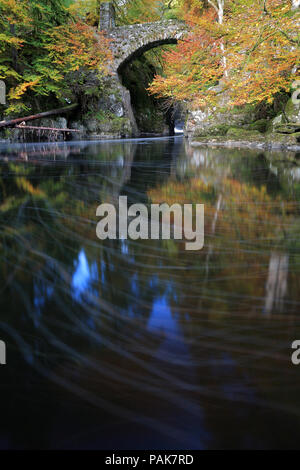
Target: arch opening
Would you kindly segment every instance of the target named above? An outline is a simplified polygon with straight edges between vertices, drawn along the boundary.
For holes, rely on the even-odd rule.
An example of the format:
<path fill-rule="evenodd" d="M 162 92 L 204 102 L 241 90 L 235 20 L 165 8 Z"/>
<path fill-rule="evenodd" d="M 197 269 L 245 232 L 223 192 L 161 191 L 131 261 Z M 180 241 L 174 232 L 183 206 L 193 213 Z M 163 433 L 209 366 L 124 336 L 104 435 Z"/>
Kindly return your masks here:
<path fill-rule="evenodd" d="M 155 56 L 166 50 L 166 46 L 176 45 L 179 41 L 175 38 L 168 38 L 150 42 L 141 46 L 127 56 L 121 63 L 117 69 L 118 75 L 122 84 L 130 93 L 132 110 L 136 120 L 140 135 L 174 135 L 182 130 L 183 117 L 180 109 L 176 109 L 172 106 L 167 106 L 165 100 L 155 98 L 148 93 L 147 89 L 156 74 L 162 73 L 162 69 L 160 69 L 159 60 L 154 60 Z"/>
<path fill-rule="evenodd" d="M 150 42 L 142 45 L 128 55 L 120 64 L 117 69 L 117 73 L 120 75 L 126 66 L 137 59 L 138 59 L 142 56 L 147 52 L 162 46 L 171 45 L 176 45 L 179 41 L 175 38 L 168 38 L 166 39 L 162 39 Z"/>

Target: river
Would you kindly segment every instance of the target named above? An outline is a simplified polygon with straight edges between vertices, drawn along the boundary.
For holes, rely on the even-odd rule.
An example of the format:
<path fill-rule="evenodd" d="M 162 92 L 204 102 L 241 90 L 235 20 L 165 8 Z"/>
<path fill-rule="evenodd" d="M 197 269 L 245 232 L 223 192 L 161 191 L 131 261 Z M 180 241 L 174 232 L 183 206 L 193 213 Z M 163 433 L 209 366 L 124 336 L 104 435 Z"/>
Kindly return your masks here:
<path fill-rule="evenodd" d="M 0 449 L 147 449 L 294 448 L 300 445 L 300 367 L 292 363 L 292 342 L 300 338 L 300 165 L 289 154 L 253 150 L 193 148 L 181 137 L 121 141 L 12 145 L 0 145 L 0 211 L 1 223 L 0 246 L 0 339 L 6 342 L 7 364 L 0 366 Z M 96 236 L 96 207 L 103 202 L 116 204 L 120 195 L 127 196 L 129 202 L 205 203 L 205 245 L 202 251 L 187 251 L 181 240 L 99 240 Z"/>

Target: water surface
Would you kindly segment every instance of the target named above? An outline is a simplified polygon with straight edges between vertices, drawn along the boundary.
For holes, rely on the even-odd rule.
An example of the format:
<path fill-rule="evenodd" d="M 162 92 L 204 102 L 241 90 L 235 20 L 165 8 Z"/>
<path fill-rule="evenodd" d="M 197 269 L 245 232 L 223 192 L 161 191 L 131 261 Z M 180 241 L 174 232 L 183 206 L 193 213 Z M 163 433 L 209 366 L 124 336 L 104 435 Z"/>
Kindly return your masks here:
<path fill-rule="evenodd" d="M 5 145 L 0 146 L 0 313 L 0 338 L 7 343 L 7 366 L 0 366 L 0 449 L 200 449 L 241 448 L 298 448 L 300 440 L 300 368 L 291 363 L 291 343 L 300 336 L 300 168 L 294 155 L 234 149 L 193 149 L 181 138 L 93 143 Z M 138 241 L 122 240 L 100 242 L 96 236 L 96 208 L 102 202 L 117 203 L 119 195 L 127 195 L 129 202 L 205 203 L 205 248 L 198 252 L 185 252 L 185 243 L 177 240 Z"/>

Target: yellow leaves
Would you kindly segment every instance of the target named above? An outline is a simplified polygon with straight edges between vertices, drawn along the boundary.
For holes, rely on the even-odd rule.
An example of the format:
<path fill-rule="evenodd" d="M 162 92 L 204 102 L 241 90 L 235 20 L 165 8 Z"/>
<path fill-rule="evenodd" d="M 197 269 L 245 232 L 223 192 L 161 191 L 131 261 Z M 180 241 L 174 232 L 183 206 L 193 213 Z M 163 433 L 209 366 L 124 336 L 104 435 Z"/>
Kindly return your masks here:
<path fill-rule="evenodd" d="M 1 33 L 0 34 L 0 48 L 2 48 L 4 44 L 5 43 L 11 46 L 13 46 L 17 48 L 22 47 L 24 40 L 12 36 L 7 34 Z"/>
<path fill-rule="evenodd" d="M 150 22 L 159 21 L 161 18 L 161 7 L 162 2 L 159 0 L 129 0 L 126 2 L 120 2 L 124 5 L 121 5 L 120 3 L 118 12 L 121 13 L 121 19 L 122 23 L 126 24 L 130 24 Z"/>
<path fill-rule="evenodd" d="M 28 88 L 34 88 L 34 86 L 38 84 L 39 80 L 40 79 L 36 79 L 36 80 L 22 83 L 16 87 L 11 89 L 9 92 L 9 99 L 12 100 L 19 100 L 26 92 Z"/>
<path fill-rule="evenodd" d="M 45 193 L 41 190 L 38 188 L 34 187 L 30 181 L 26 178 L 26 176 L 30 170 L 22 165 L 19 165 L 11 163 L 10 165 L 10 169 L 14 172 L 16 176 L 14 180 L 16 184 L 17 187 L 22 191 L 33 196 L 44 197 Z"/>
<path fill-rule="evenodd" d="M 76 24 L 70 24 L 57 27 L 48 33 L 49 40 L 46 47 L 50 53 L 50 57 L 53 63 L 66 72 L 74 71 L 78 70 L 82 67 L 93 69 L 103 66 L 107 66 L 112 57 L 109 47 L 109 40 L 100 32 L 96 35 L 94 29 L 78 21 Z"/>
<path fill-rule="evenodd" d="M 28 2 L 17 0 L 1 0 L 0 5 L 0 13 L 7 23 L 11 25 L 15 25 L 22 24 L 22 26 L 29 25 L 32 21 L 29 14 L 29 6 Z"/>
<path fill-rule="evenodd" d="M 107 72 L 109 62 L 112 57 L 109 46 L 109 42 L 101 33 L 97 34 L 94 28 L 90 27 L 81 20 L 74 22 L 74 17 L 70 17 L 63 5 L 65 0 L 0 0 L 0 53 L 1 57 L 0 70 L 0 77 L 6 81 L 8 92 L 8 106 L 5 111 L 6 114 L 17 114 L 28 110 L 28 103 L 32 104 L 30 92 L 44 96 L 54 94 L 59 98 L 71 95 L 70 88 L 67 83 L 69 78 L 68 74 L 86 68 L 98 70 L 100 75 Z"/>
<path fill-rule="evenodd" d="M 45 194 L 40 189 L 33 187 L 33 185 L 24 177 L 17 177 L 15 181 L 18 188 L 23 190 L 24 192 L 29 194 L 33 196 L 45 196 Z"/>
<path fill-rule="evenodd" d="M 149 190 L 147 194 L 150 199 L 153 203 L 162 203 L 166 202 L 170 205 L 179 201 L 181 204 L 188 203 L 193 203 L 196 201 L 201 199 L 201 196 L 206 195 L 212 198 L 214 194 L 214 190 L 213 186 L 209 184 L 204 182 L 198 178 L 191 178 L 188 182 L 182 183 L 175 181 L 170 180 L 167 184 Z"/>
<path fill-rule="evenodd" d="M 289 14 L 290 3 L 277 0 L 268 0 L 267 4 L 268 14 L 264 13 L 257 5 L 256 0 L 240 0 L 227 5 L 223 26 L 219 28 L 212 13 L 202 15 L 194 21 L 194 27 L 190 36 L 171 53 L 166 55 L 165 77 L 156 77 L 148 91 L 162 97 L 166 96 L 175 100 L 192 100 L 199 106 L 223 106 L 218 101 L 217 96 L 211 91 L 221 78 L 225 86 L 230 92 L 230 105 L 239 105 L 264 101 L 272 102 L 274 95 L 283 90 L 287 90 L 293 78 L 292 70 L 299 66 L 299 46 L 295 42 L 298 32 L 297 22 L 294 15 Z M 229 76 L 224 76 L 224 60 L 226 60 L 226 68 Z"/>

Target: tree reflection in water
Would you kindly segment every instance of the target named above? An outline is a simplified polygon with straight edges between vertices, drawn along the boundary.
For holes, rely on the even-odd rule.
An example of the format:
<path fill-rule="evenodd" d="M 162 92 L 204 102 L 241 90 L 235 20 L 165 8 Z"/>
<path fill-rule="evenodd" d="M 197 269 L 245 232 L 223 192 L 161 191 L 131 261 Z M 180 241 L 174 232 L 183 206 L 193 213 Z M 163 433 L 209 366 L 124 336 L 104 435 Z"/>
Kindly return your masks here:
<path fill-rule="evenodd" d="M 192 149 L 181 138 L 169 139 L 1 147 L 0 205 L 1 229 L 1 310 L 0 337 L 7 342 L 8 365 L 1 369 L 0 448 L 140 448 L 163 449 L 296 447 L 299 440 L 299 373 L 290 361 L 292 341 L 300 336 L 298 315 L 300 298 L 299 276 L 299 206 L 300 182 L 297 168 L 277 154 L 218 149 Z M 119 240 L 102 242 L 96 238 L 96 207 L 103 202 L 117 203 L 119 195 L 127 195 L 129 202 L 181 202 L 204 203 L 206 212 L 205 247 L 201 252 L 186 252 L 182 241 L 143 241 Z"/>

